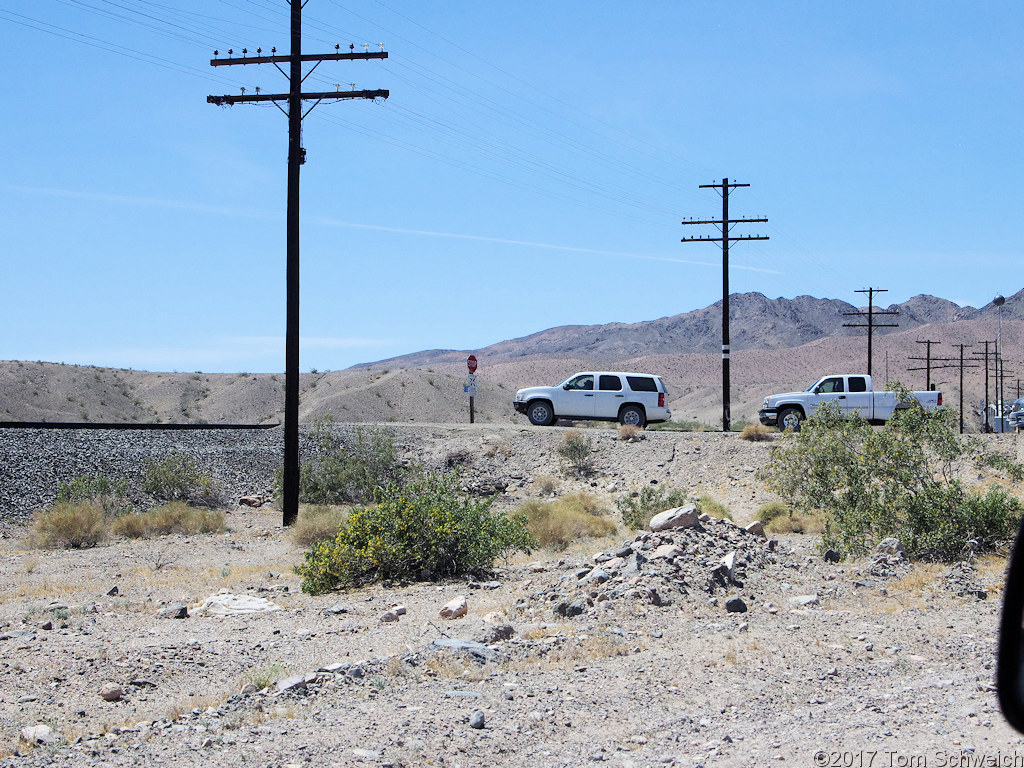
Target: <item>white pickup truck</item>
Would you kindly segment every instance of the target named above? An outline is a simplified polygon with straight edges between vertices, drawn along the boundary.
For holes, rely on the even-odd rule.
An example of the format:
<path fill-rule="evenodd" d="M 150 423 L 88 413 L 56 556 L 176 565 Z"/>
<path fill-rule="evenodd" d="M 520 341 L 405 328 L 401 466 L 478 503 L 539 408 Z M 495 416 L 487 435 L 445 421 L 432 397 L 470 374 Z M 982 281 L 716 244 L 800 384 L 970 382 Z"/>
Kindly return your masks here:
<path fill-rule="evenodd" d="M 823 402 L 837 402 L 842 414 L 856 414 L 873 423 L 884 423 L 898 409 L 906 406 L 900 404 L 895 392 L 887 391 L 873 392 L 871 377 L 866 375 L 830 375 L 821 378 L 805 391 L 770 395 L 764 399 L 759 415 L 760 422 L 764 425 L 799 431 L 801 423 Z M 920 391 L 911 393 L 926 410 L 932 410 L 942 405 L 942 393 L 937 391 Z"/>

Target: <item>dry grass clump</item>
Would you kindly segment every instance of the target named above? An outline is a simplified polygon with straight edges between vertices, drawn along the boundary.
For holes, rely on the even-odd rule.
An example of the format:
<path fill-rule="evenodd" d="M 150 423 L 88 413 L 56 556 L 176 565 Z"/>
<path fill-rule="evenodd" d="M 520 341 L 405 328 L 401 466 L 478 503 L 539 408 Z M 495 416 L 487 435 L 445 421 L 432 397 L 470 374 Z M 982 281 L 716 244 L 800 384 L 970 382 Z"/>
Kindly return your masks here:
<path fill-rule="evenodd" d="M 55 504 L 49 509 L 38 514 L 29 538 L 29 544 L 34 547 L 47 548 L 81 548 L 94 546 L 104 539 L 107 533 L 107 519 L 101 505 L 91 501 L 71 502 L 62 501 Z"/>
<path fill-rule="evenodd" d="M 749 424 L 743 428 L 740 435 L 741 439 L 753 442 L 771 441 L 773 438 L 773 434 L 766 426 L 759 424 Z"/>
<path fill-rule="evenodd" d="M 556 477 L 549 475 L 545 475 L 536 480 L 535 485 L 540 493 L 545 496 L 550 496 L 556 492 L 559 486 L 559 481 Z"/>
<path fill-rule="evenodd" d="M 701 513 L 705 513 L 715 518 L 733 520 L 732 512 L 725 505 L 709 496 L 701 496 L 697 501 L 698 508 Z"/>
<path fill-rule="evenodd" d="M 538 500 L 527 501 L 517 510 L 527 517 L 527 528 L 541 547 L 562 550 L 575 540 L 582 538 L 601 538 L 617 532 L 617 524 L 603 516 L 608 512 L 592 494 L 580 492 L 549 502 Z"/>
<path fill-rule="evenodd" d="M 618 426 L 618 440 L 628 442 L 638 442 L 646 437 L 643 430 L 640 426 L 623 424 Z"/>
<path fill-rule="evenodd" d="M 290 536 L 295 544 L 304 549 L 308 549 L 317 543 L 333 539 L 337 535 L 339 527 L 347 515 L 347 509 L 336 506 L 313 505 L 300 507 L 297 521 L 291 528 Z"/>
<path fill-rule="evenodd" d="M 225 516 L 223 511 L 190 507 L 182 501 L 174 501 L 145 512 L 127 514 L 116 518 L 111 526 L 114 534 L 134 539 L 177 533 L 185 535 L 222 532 L 224 528 Z"/>
<path fill-rule="evenodd" d="M 824 523 L 820 516 L 796 512 L 781 501 L 775 500 L 764 505 L 758 510 L 757 518 L 763 525 L 767 533 L 794 533 L 821 534 L 824 530 Z"/>

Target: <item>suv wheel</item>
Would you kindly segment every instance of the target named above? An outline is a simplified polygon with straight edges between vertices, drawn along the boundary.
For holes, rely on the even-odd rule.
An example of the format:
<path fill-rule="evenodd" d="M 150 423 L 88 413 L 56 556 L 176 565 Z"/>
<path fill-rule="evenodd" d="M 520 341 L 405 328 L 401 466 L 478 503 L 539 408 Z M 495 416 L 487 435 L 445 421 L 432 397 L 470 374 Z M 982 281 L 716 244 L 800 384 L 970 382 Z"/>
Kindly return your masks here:
<path fill-rule="evenodd" d="M 620 410 L 619 417 L 620 424 L 641 427 L 646 426 L 646 419 L 644 411 L 641 407 L 633 405 L 627 405 Z"/>
<path fill-rule="evenodd" d="M 553 409 L 549 403 L 545 401 L 537 401 L 530 404 L 527 409 L 527 414 L 531 423 L 538 426 L 549 426 L 554 420 Z"/>

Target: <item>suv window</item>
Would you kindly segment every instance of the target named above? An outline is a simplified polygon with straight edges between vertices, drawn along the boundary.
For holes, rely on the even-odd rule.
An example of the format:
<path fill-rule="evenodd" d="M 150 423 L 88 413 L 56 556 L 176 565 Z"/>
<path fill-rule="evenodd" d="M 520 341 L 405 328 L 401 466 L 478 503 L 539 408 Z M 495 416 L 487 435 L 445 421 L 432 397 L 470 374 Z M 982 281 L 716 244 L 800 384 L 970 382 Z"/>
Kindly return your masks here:
<path fill-rule="evenodd" d="M 638 392 L 657 392 L 657 386 L 655 380 L 649 377 L 627 376 L 627 382 L 632 390 Z"/>
<path fill-rule="evenodd" d="M 608 375 L 600 375 L 599 380 L 599 389 L 605 391 L 621 391 L 622 387 L 621 380 L 618 376 Z"/>
<path fill-rule="evenodd" d="M 593 390 L 594 378 L 591 374 L 587 374 L 585 375 L 577 376 L 566 385 L 567 390 Z"/>
<path fill-rule="evenodd" d="M 867 392 L 866 379 L 862 377 L 848 377 L 849 392 Z"/>

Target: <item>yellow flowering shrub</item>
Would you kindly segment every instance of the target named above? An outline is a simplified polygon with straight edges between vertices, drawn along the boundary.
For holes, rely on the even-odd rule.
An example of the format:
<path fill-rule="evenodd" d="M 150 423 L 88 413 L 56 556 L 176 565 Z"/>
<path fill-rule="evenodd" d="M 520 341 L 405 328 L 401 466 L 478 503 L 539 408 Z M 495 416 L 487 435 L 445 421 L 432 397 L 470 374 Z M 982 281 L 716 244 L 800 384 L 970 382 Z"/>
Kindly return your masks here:
<path fill-rule="evenodd" d="M 305 562 L 295 568 L 303 578 L 302 591 L 311 594 L 382 580 L 430 580 L 486 572 L 498 557 L 517 550 L 529 551 L 534 544 L 522 515 L 491 511 L 493 498 L 477 499 L 460 494 L 457 475 L 427 475 L 421 480 L 402 485 L 392 484 L 378 490 L 375 505 L 351 510 L 334 538 L 314 545 L 305 555 Z"/>

